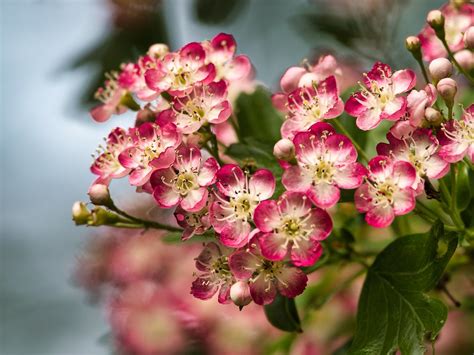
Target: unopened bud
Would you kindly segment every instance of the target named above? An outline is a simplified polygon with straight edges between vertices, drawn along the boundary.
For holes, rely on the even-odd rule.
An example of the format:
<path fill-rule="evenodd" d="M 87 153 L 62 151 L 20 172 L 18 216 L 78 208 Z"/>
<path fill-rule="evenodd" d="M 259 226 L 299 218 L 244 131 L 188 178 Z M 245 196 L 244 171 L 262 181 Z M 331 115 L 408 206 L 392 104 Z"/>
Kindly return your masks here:
<path fill-rule="evenodd" d="M 439 31 L 443 31 L 444 33 L 444 26 L 445 20 L 444 16 L 440 10 L 433 10 L 428 13 L 427 17 L 427 21 L 430 26 L 434 29 L 437 35 Z"/>
<path fill-rule="evenodd" d="M 91 215 L 91 213 L 88 209 L 85 203 L 80 201 L 78 201 L 73 204 L 72 209 L 72 218 L 76 225 L 82 225 L 87 224 L 88 221 Z"/>
<path fill-rule="evenodd" d="M 410 36 L 406 38 L 405 44 L 407 49 L 411 52 L 416 52 L 420 50 L 421 46 L 421 44 L 419 38 L 415 36 Z"/>
<path fill-rule="evenodd" d="M 281 160 L 285 160 L 288 161 L 294 158 L 295 150 L 294 144 L 291 140 L 284 138 L 283 138 L 276 143 L 274 147 L 273 153 L 276 158 Z"/>
<path fill-rule="evenodd" d="M 474 50 L 474 26 L 472 26 L 468 28 L 464 34 L 463 40 L 464 40 L 465 47 L 472 50 L 473 48 Z"/>
<path fill-rule="evenodd" d="M 458 63 L 465 71 L 469 72 L 474 69 L 474 53 L 470 50 L 466 49 L 458 52 L 454 54 L 454 58 Z"/>
<path fill-rule="evenodd" d="M 94 226 L 111 225 L 112 225 L 120 220 L 120 217 L 114 213 L 111 212 L 101 207 L 96 207 L 92 210 L 91 217 L 88 222 L 88 225 Z"/>
<path fill-rule="evenodd" d="M 453 67 L 451 63 L 448 59 L 444 58 L 439 58 L 435 59 L 430 63 L 428 68 L 431 76 L 435 82 L 437 82 L 444 78 L 450 77 L 452 75 Z"/>
<path fill-rule="evenodd" d="M 452 107 L 454 103 L 454 98 L 457 92 L 457 85 L 455 81 L 453 79 L 449 78 L 443 78 L 445 79 L 441 79 L 437 85 L 437 90 L 440 95 L 444 100 L 446 104 L 448 107 Z"/>
<path fill-rule="evenodd" d="M 105 206 L 109 207 L 114 205 L 113 204 L 108 187 L 108 186 L 101 184 L 93 184 L 89 189 L 88 194 L 90 198 L 90 201 L 95 205 L 101 206 Z"/>
<path fill-rule="evenodd" d="M 241 309 L 250 303 L 252 299 L 250 294 L 250 290 L 247 282 L 241 281 L 239 281 L 232 285 L 232 286 L 230 290 L 230 296 L 235 305 L 236 305 Z"/>
<path fill-rule="evenodd" d="M 167 45 L 159 43 L 158 43 L 150 46 L 147 53 L 150 56 L 156 58 L 161 58 L 165 56 L 169 51 L 169 49 Z"/>
<path fill-rule="evenodd" d="M 436 126 L 440 124 L 442 122 L 443 118 L 442 114 L 437 110 L 431 107 L 427 107 L 425 110 L 425 117 L 427 121 L 431 124 Z"/>

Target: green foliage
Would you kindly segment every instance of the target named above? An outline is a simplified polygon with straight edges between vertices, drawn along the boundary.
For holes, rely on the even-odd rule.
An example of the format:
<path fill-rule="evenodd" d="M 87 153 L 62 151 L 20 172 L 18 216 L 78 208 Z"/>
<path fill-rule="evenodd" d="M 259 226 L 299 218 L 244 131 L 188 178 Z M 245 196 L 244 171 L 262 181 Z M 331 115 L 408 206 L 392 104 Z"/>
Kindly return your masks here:
<path fill-rule="evenodd" d="M 471 201 L 471 180 L 474 180 L 474 176 L 470 177 L 470 168 L 464 162 L 460 162 L 458 166 L 458 170 L 456 188 L 456 206 L 459 211 L 462 211 L 466 209 Z"/>
<path fill-rule="evenodd" d="M 267 90 L 262 87 L 258 87 L 252 94 L 241 94 L 238 98 L 234 108 L 236 115 L 239 128 L 239 139 L 243 140 L 251 137 L 261 142 L 273 145 L 280 139 L 280 128 L 283 121 L 282 117 L 273 106 L 271 101 L 270 94 Z"/>
<path fill-rule="evenodd" d="M 385 248 L 377 257 L 373 264 L 369 269 L 359 301 L 356 333 L 350 350 L 350 354 L 390 354 L 399 349 L 402 355 L 407 354 L 411 355 L 424 353 L 423 337 L 428 334 L 431 338 L 436 337 L 445 322 L 447 315 L 447 307 L 440 301 L 427 295 L 426 292 L 434 288 L 443 273 L 446 266 L 457 246 L 457 237 L 451 234 L 445 234 L 441 223 L 437 222 L 429 233 L 406 236 L 397 239 Z"/>
<path fill-rule="evenodd" d="M 302 332 L 299 316 L 296 307 L 294 299 L 290 299 L 280 295 L 279 294 L 271 304 L 264 306 L 265 315 L 270 323 L 277 328 L 285 331 L 292 332 Z"/>

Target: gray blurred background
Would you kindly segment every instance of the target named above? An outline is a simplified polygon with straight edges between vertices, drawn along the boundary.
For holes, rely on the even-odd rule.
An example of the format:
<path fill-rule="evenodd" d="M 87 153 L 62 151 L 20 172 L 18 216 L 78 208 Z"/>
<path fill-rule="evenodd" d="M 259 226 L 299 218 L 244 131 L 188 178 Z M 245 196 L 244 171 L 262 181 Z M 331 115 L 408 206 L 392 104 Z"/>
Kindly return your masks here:
<path fill-rule="evenodd" d="M 90 154 L 111 128 L 117 125 L 130 125 L 130 117 L 122 116 L 100 125 L 90 121 L 87 111 L 90 106 L 91 90 L 102 77 L 103 70 L 112 68 L 125 59 L 133 60 L 154 41 L 167 41 L 173 50 L 189 41 L 209 39 L 219 32 L 232 33 L 236 37 L 240 52 L 248 54 L 255 66 L 258 79 L 275 90 L 280 76 L 288 66 L 297 64 L 305 57 L 312 59 L 313 53 L 331 51 L 348 58 L 359 58 L 358 64 L 363 68 L 368 66 L 373 54 L 398 66 L 410 64 L 410 58 L 403 50 L 403 38 L 421 29 L 426 11 L 442 4 L 439 0 L 377 1 L 238 0 L 234 1 L 204 0 L 137 1 L 51 0 L 1 0 L 1 117 L 0 138 L 1 150 L 0 181 L 1 185 L 0 326 L 0 354 L 107 354 L 111 351 L 98 340 L 107 330 L 106 314 L 99 308 L 88 304 L 83 292 L 71 283 L 71 274 L 85 236 L 90 230 L 74 227 L 70 217 L 70 207 L 75 200 L 86 199 L 86 191 L 93 178 L 88 169 L 91 162 Z M 122 200 L 133 190 L 125 184 L 113 185 L 120 190 Z M 355 24 L 351 17 L 362 18 L 366 12 L 374 23 Z"/>

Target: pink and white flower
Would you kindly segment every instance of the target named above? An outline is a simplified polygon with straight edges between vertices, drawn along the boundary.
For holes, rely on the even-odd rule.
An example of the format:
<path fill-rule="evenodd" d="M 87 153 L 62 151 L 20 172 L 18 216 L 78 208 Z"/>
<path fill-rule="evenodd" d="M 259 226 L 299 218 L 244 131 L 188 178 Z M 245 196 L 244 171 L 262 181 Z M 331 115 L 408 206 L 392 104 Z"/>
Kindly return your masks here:
<path fill-rule="evenodd" d="M 334 76 L 330 76 L 324 80 L 310 87 L 304 87 L 298 88 L 287 95 L 287 101 L 281 110 L 286 113 L 286 119 L 281 128 L 281 133 L 284 138 L 292 139 L 297 132 L 306 131 L 315 123 L 328 119 L 334 118 L 340 115 L 344 110 L 344 104 L 339 95 L 336 81 Z"/>
<path fill-rule="evenodd" d="M 216 160 L 212 156 L 204 161 L 202 158 L 199 148 L 195 146 L 188 146 L 183 144 L 177 149 L 174 163 L 168 168 L 155 170 L 150 178 L 150 182 L 153 189 L 153 196 L 160 207 L 167 208 L 173 207 L 179 204 L 184 210 L 191 212 L 196 212 L 202 209 L 206 204 L 208 197 L 208 187 L 214 183 L 219 166 Z"/>
<path fill-rule="evenodd" d="M 213 242 L 209 242 L 196 259 L 196 267 L 201 273 L 192 284 L 191 293 L 194 297 L 204 300 L 211 299 L 218 291 L 218 303 L 230 303 L 230 289 L 235 280 L 228 263 L 228 256 L 231 251 Z"/>
<path fill-rule="evenodd" d="M 99 176 L 94 182 L 94 184 L 99 184 L 108 185 L 112 179 L 120 178 L 126 176 L 131 170 L 121 165 L 119 161 L 119 156 L 124 150 L 133 145 L 131 138 L 124 129 L 117 127 L 110 132 L 106 141 L 106 146 L 104 147 L 100 146 L 101 150 L 98 150 L 99 155 L 94 161 L 90 168 L 92 173 Z"/>
<path fill-rule="evenodd" d="M 183 228 L 182 241 L 187 240 L 191 238 L 195 235 L 201 235 L 211 228 L 211 226 L 208 207 L 212 204 L 212 199 L 210 195 L 207 202 L 205 207 L 200 210 L 196 212 L 189 212 L 185 210 L 179 205 L 176 209 L 174 215 L 178 224 Z"/>
<path fill-rule="evenodd" d="M 460 161 L 467 155 L 472 162 L 474 162 L 474 104 L 472 104 L 463 113 L 462 120 L 450 120 L 442 127 L 442 131 L 439 138 L 442 145 L 439 154 L 446 162 L 453 163 Z"/>
<path fill-rule="evenodd" d="M 416 80 L 416 75 L 411 69 L 399 70 L 392 74 L 391 67 L 380 62 L 376 62 L 370 72 L 365 75 L 364 80 L 365 87 L 361 85 L 362 90 L 353 94 L 346 103 L 345 109 L 348 114 L 357 118 L 356 123 L 359 128 L 363 130 L 370 130 L 378 126 L 383 119 L 387 120 L 396 121 L 405 115 L 407 106 L 407 99 L 399 95 L 410 90 L 415 86 Z"/>
<path fill-rule="evenodd" d="M 131 128 L 129 134 L 132 138 L 133 142 L 133 146 L 124 150 L 118 157 L 121 165 L 126 168 L 132 170 L 129 179 L 130 183 L 135 186 L 141 186 L 147 183 L 154 170 L 168 168 L 175 161 L 175 148 L 179 146 L 181 139 L 175 125 L 170 123 L 161 127 L 154 123 L 146 122 L 136 128 Z"/>
<path fill-rule="evenodd" d="M 249 236 L 251 228 L 250 221 L 252 220 L 255 209 L 260 202 L 268 199 L 272 196 L 275 189 L 275 178 L 269 170 L 265 169 L 259 169 L 251 177 L 246 171 L 245 174 L 238 165 L 231 164 L 227 164 L 220 169 L 217 173 L 217 184 L 218 192 L 215 193 L 216 198 L 211 207 L 211 222 L 215 230 L 219 235 L 220 240 L 224 245 L 235 248 L 240 247 L 248 243 Z"/>
<path fill-rule="evenodd" d="M 367 181 L 357 189 L 354 196 L 356 209 L 360 212 L 366 213 L 365 218 L 366 222 L 371 226 L 381 228 L 389 226 L 393 221 L 395 216 L 407 214 L 415 208 L 415 192 L 412 187 L 416 181 L 417 175 L 416 169 L 409 163 L 405 161 L 394 161 L 390 158 L 385 156 L 377 156 L 369 161 L 369 173 Z"/>
<path fill-rule="evenodd" d="M 420 127 L 422 122 L 425 117 L 425 111 L 427 107 L 431 107 L 436 101 L 437 97 L 437 92 L 435 87 L 431 84 L 427 84 L 423 90 L 413 90 L 408 94 L 407 99 L 407 110 L 409 114 L 409 120 L 411 125 L 415 127 Z"/>
<path fill-rule="evenodd" d="M 269 260 L 276 261 L 284 260 L 288 253 L 294 265 L 297 266 L 309 266 L 314 264 L 322 254 L 322 248 L 320 241 L 326 239 L 332 231 L 332 222 L 328 213 L 320 208 L 314 208 L 306 195 L 298 192 L 285 192 L 277 201 L 269 200 L 261 202 L 257 207 L 254 214 L 254 219 L 256 227 L 261 231 L 258 238 L 258 242 L 260 246 L 262 255 Z"/>
<path fill-rule="evenodd" d="M 98 122 L 105 122 L 114 114 L 121 114 L 127 111 L 127 106 L 122 101 L 123 99 L 128 93 L 127 89 L 121 86 L 118 80 L 118 74 L 115 72 L 105 74 L 107 79 L 104 83 L 104 87 L 99 88 L 94 95 L 96 99 L 103 103 L 96 106 L 89 111 L 93 119 Z"/>
<path fill-rule="evenodd" d="M 331 76 L 341 76 L 342 72 L 335 58 L 331 55 L 323 55 L 318 59 L 318 63 L 311 65 L 306 62 L 304 67 L 298 66 L 288 68 L 281 78 L 280 81 L 280 85 L 283 92 L 287 94 L 295 90 L 299 87 L 312 87 L 314 83 L 318 83 Z"/>
<path fill-rule="evenodd" d="M 354 189 L 361 184 L 366 173 L 365 168 L 357 162 L 357 153 L 351 141 L 346 136 L 337 134 L 332 126 L 323 121 L 312 126 L 310 131 L 298 133 L 293 140 L 295 146 L 297 165 L 289 167 L 283 174 L 282 182 L 287 190 L 292 191 L 306 193 L 313 203 L 320 208 L 328 208 L 335 205 L 340 197 L 340 188 L 347 189 Z"/>
<path fill-rule="evenodd" d="M 203 47 L 200 43 L 192 42 L 183 47 L 179 51 L 166 54 L 163 59 L 157 59 L 156 68 L 147 70 L 145 74 L 145 80 L 150 89 L 160 92 L 167 91 L 170 95 L 177 96 L 183 96 L 190 93 L 196 84 L 209 84 L 214 80 L 216 72 L 213 64 L 205 64 L 206 57 L 206 53 Z"/>
<path fill-rule="evenodd" d="M 446 41 L 452 52 L 456 52 L 464 48 L 463 34 L 468 28 L 474 24 L 474 5 L 466 3 L 456 7 L 451 4 L 444 5 L 440 10 L 445 18 L 444 25 Z M 437 37 L 434 30 L 429 25 L 425 25 L 418 36 L 420 40 L 422 48 L 423 59 L 427 61 L 431 61 L 437 58 L 447 56 L 447 52 L 442 43 Z"/>
<path fill-rule="evenodd" d="M 395 161 L 403 161 L 411 163 L 415 167 L 417 175 L 413 187 L 419 193 L 423 192 L 424 184 L 424 178 L 439 179 L 448 173 L 450 165 L 439 156 L 438 151 L 440 146 L 438 140 L 434 137 L 429 129 L 424 129 L 420 128 L 404 139 L 398 139 L 390 133 L 387 134 L 388 144 L 380 142 L 377 146 L 377 153 L 391 158 Z"/>
<path fill-rule="evenodd" d="M 173 122 L 183 134 L 190 134 L 199 130 L 204 125 L 209 124 L 218 124 L 227 120 L 232 113 L 232 109 L 227 97 L 227 84 L 223 81 L 211 83 L 205 86 L 195 86 L 190 93 L 182 97 L 174 97 L 169 110 L 162 111 L 158 117 L 158 122 Z"/>
<path fill-rule="evenodd" d="M 233 36 L 225 33 L 221 33 L 217 35 L 210 41 L 202 42 L 207 54 L 206 59 L 206 63 L 212 63 L 216 69 L 216 80 L 220 80 L 224 79 L 230 83 L 236 81 L 246 78 L 251 72 L 252 66 L 248 57 L 244 55 L 235 55 L 237 45 Z"/>
<path fill-rule="evenodd" d="M 229 265 L 232 272 L 238 280 L 248 280 L 251 297 L 256 304 L 263 305 L 272 303 L 278 292 L 282 295 L 289 298 L 293 298 L 302 293 L 306 287 L 308 279 L 306 275 L 301 269 L 287 264 L 281 261 L 272 261 L 265 259 L 262 255 L 257 241 L 252 238 L 248 248 L 239 250 L 233 253 L 229 257 Z"/>

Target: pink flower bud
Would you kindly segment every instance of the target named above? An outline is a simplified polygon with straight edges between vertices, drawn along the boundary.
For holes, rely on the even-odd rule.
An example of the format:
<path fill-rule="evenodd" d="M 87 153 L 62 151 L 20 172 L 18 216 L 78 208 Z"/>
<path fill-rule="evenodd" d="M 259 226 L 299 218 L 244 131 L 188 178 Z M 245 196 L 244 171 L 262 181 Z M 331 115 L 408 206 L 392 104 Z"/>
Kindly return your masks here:
<path fill-rule="evenodd" d="M 293 142 L 289 139 L 283 138 L 276 143 L 274 147 L 273 153 L 277 159 L 286 160 L 286 161 L 290 160 L 294 158 L 295 150 Z"/>
<path fill-rule="evenodd" d="M 161 58 L 165 56 L 169 51 L 169 49 L 167 45 L 159 43 L 158 43 L 150 46 L 147 53 L 149 56 L 157 58 Z"/>
<path fill-rule="evenodd" d="M 428 13 L 427 17 L 427 21 L 428 23 L 433 29 L 438 30 L 443 29 L 445 20 L 444 16 L 441 11 L 437 10 L 433 10 Z"/>
<path fill-rule="evenodd" d="M 441 79 L 437 85 L 437 88 L 438 92 L 448 106 L 452 106 L 454 102 L 454 98 L 457 92 L 457 85 L 455 81 L 453 79 L 449 78 L 443 78 L 445 79 Z"/>
<path fill-rule="evenodd" d="M 420 50 L 421 46 L 421 44 L 419 38 L 415 36 L 410 36 L 406 38 L 405 44 L 407 49 L 411 52 L 417 52 Z"/>
<path fill-rule="evenodd" d="M 230 290 L 230 296 L 235 305 L 239 306 L 239 308 L 241 308 L 247 305 L 251 302 L 252 299 L 250 294 L 250 290 L 248 285 L 247 282 L 241 281 L 239 281 L 232 285 L 232 286 Z"/>
<path fill-rule="evenodd" d="M 454 53 L 454 57 L 461 67 L 468 72 L 470 72 L 474 67 L 474 54 L 471 50 L 467 49 L 459 51 L 455 55 Z"/>
<path fill-rule="evenodd" d="M 88 220 L 91 215 L 91 213 L 88 209 L 85 203 L 80 201 L 78 201 L 73 204 L 72 209 L 72 218 L 76 225 L 82 225 L 87 224 Z"/>
<path fill-rule="evenodd" d="M 448 59 L 444 58 L 437 58 L 432 61 L 429 65 L 429 71 L 431 76 L 435 82 L 437 82 L 444 78 L 450 77 L 452 75 L 453 67 L 451 63 Z"/>
<path fill-rule="evenodd" d="M 90 200 L 94 205 L 105 206 L 109 206 L 113 205 L 113 203 L 111 199 L 109 190 L 107 186 L 102 184 L 93 184 L 89 189 L 88 194 L 90 198 Z"/>
<path fill-rule="evenodd" d="M 465 47 L 469 49 L 474 49 L 474 26 L 472 26 L 468 28 L 464 34 L 464 38 L 463 36 Z"/>
<path fill-rule="evenodd" d="M 443 118 L 442 114 L 437 110 L 431 107 L 429 107 L 425 109 L 425 116 L 426 120 L 432 124 L 436 125 L 440 124 Z"/>

